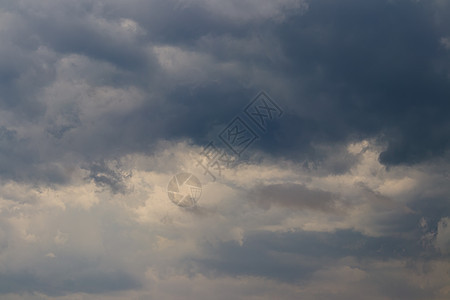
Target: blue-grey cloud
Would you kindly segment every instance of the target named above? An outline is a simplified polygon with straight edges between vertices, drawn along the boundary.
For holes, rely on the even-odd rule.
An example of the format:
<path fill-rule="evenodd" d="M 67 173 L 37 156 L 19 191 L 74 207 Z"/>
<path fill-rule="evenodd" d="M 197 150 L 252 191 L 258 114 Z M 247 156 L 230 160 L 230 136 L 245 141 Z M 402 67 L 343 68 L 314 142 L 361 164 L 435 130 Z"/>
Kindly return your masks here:
<path fill-rule="evenodd" d="M 443 299 L 448 296 L 448 233 L 449 199 L 448 178 L 450 135 L 449 112 L 450 5 L 442 1 L 270 0 L 253 1 L 159 0 L 101 1 L 7 0 L 0 3 L 0 277 L 0 294 L 15 297 L 60 297 L 82 293 L 101 299 L 126 295 L 132 297 L 178 298 L 181 288 L 168 291 L 162 286 L 204 280 L 230 292 L 229 298 L 246 298 L 265 286 L 258 279 L 290 288 L 288 299 L 329 299 L 335 290 L 334 299 L 362 298 L 367 288 L 379 299 Z M 165 201 L 168 172 L 189 171 L 201 175 L 190 156 L 217 136 L 235 116 L 242 116 L 260 137 L 242 156 L 238 164 L 215 183 L 205 182 L 200 208 L 185 212 Z M 265 132 L 245 116 L 244 108 L 260 90 L 265 90 L 283 110 L 282 117 L 272 120 Z M 244 278 L 255 286 L 234 293 L 222 283 Z M 203 296 L 191 295 L 196 299 L 209 299 L 212 288 L 205 284 Z M 266 294 L 267 299 L 282 295 Z M 347 272 L 353 276 L 336 276 Z"/>

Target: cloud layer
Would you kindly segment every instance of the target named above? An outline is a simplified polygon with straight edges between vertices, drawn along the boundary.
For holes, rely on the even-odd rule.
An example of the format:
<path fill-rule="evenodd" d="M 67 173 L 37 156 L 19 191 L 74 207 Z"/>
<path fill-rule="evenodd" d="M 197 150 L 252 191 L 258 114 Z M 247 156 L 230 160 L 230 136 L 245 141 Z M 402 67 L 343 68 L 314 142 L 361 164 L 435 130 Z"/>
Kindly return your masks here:
<path fill-rule="evenodd" d="M 449 151 L 450 6 L 441 1 L 358 1 L 304 0 L 250 1 L 158 0 L 103 1 L 5 0 L 0 7 L 0 298 L 8 299 L 449 299 L 450 224 Z M 198 163 L 210 141 L 215 141 L 218 151 L 228 150 L 219 135 L 237 115 L 250 126 L 258 137 L 236 161 L 213 179 Z M 166 187 L 173 174 L 190 171 L 202 181 L 203 189 L 197 208 L 180 209 L 168 199 Z M 283 115 L 268 122 L 264 132 L 245 115 L 244 108 L 263 89 L 283 110 Z"/>

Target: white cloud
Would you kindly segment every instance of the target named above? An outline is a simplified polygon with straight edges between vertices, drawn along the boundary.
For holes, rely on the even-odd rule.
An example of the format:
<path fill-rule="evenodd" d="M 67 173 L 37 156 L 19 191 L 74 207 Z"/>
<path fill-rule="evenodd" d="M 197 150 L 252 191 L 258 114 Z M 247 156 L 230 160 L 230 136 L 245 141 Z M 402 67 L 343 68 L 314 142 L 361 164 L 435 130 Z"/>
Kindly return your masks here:
<path fill-rule="evenodd" d="M 46 282 L 79 260 L 93 263 L 95 267 L 94 275 L 111 270 L 121 270 L 148 288 L 111 295 L 110 299 L 124 297 L 154 297 L 175 298 L 184 293 L 185 298 L 208 299 L 214 289 L 233 289 L 237 295 L 247 292 L 265 299 L 280 293 L 279 283 L 266 279 L 251 277 L 237 279 L 232 277 L 207 278 L 199 274 L 193 277 L 185 275 L 188 260 L 208 256 L 204 243 L 217 247 L 228 241 L 245 248 L 248 235 L 255 231 L 282 232 L 308 231 L 313 232 L 333 232 L 340 229 L 353 229 L 375 236 L 388 235 L 392 228 L 377 225 L 379 217 L 388 211 L 404 214 L 404 201 L 388 198 L 394 194 L 401 199 L 402 193 L 410 193 L 410 189 L 396 187 L 399 183 L 418 179 L 427 175 L 417 170 L 400 167 L 388 172 L 378 162 L 376 152 L 369 146 L 359 157 L 358 163 L 345 175 L 323 176 L 295 165 L 269 160 L 257 164 L 246 163 L 228 171 L 214 183 L 204 176 L 192 157 L 200 150 L 186 142 L 162 144 L 152 156 L 140 155 L 128 155 L 120 159 L 122 172 L 131 172 L 132 176 L 126 179 L 127 190 L 125 194 L 114 194 L 85 180 L 87 171 L 80 169 L 73 172 L 72 184 L 38 189 L 26 184 L 12 183 L 3 184 L 0 205 L 4 229 L 1 240 L 6 247 L 0 253 L 0 261 L 15 273 L 25 268 Z M 247 191 L 257 184 L 295 183 L 337 194 L 337 211 L 291 210 L 286 207 L 276 206 L 263 210 L 253 205 L 247 198 Z M 319 291 L 315 286 L 319 284 L 328 284 L 322 292 L 347 295 L 352 289 L 352 284 L 360 281 L 363 287 L 368 273 L 356 264 L 339 266 L 315 272 L 313 284 L 305 288 L 285 283 L 286 299 L 295 299 L 300 295 L 318 295 Z M 202 178 L 203 194 L 197 209 L 184 210 L 176 206 L 167 198 L 166 186 L 172 175 L 181 171 L 192 172 Z M 435 244 L 444 252 L 448 250 L 448 219 L 441 219 Z M 88 267 L 79 266 L 69 273 L 76 278 L 86 272 Z M 75 293 L 73 297 L 84 299 L 90 296 Z M 96 299 L 109 299 L 99 295 Z M 338 279 L 345 277 L 345 284 Z"/>

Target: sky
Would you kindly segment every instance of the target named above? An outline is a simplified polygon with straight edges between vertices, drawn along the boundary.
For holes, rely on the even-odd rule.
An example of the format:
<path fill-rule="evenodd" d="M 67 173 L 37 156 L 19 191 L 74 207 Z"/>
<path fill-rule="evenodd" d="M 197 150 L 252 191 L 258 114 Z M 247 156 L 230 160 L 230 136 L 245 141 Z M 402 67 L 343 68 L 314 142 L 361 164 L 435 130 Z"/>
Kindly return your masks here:
<path fill-rule="evenodd" d="M 10 300 L 223 299 L 257 300 L 274 299 L 369 299 L 449 300 L 450 296 L 450 2 L 445 0 L 127 0 L 0 0 L 0 299 Z M 171 193 L 174 180 L 190 177 L 200 194 L 182 201 Z M 194 185 L 180 184 L 180 192 L 189 193 Z"/>

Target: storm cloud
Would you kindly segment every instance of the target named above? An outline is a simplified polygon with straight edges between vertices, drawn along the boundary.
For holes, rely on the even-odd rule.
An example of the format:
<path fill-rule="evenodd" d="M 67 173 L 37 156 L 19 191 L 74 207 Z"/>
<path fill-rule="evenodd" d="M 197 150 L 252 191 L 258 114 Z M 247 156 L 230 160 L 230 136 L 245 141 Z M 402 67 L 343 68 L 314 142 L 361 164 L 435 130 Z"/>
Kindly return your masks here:
<path fill-rule="evenodd" d="M 450 233 L 450 160 L 450 4 L 444 1 L 382 0 L 259 0 L 154 0 L 107 1 L 5 0 L 0 3 L 0 299 L 280 299 L 447 299 L 450 293 L 449 277 Z M 251 143 L 234 157 L 233 164 L 217 171 L 213 178 L 201 164 L 201 160 L 232 149 L 222 134 L 233 135 L 230 123 L 237 118 L 253 132 Z M 202 183 L 201 197 L 196 208 L 180 208 L 168 199 L 167 184 L 176 173 L 193 173 Z M 283 111 L 260 128 L 245 110 L 262 90 L 271 98 L 263 103 L 275 105 Z M 258 107 L 259 118 L 271 116 L 268 107 Z"/>

